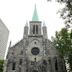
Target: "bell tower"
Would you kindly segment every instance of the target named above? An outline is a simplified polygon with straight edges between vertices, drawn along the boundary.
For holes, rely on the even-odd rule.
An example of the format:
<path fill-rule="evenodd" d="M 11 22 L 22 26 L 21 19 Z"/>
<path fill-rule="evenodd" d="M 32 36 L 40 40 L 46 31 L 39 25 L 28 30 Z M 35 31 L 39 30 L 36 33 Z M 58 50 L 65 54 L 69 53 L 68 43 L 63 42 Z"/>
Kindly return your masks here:
<path fill-rule="evenodd" d="M 30 21 L 30 35 L 36 36 L 41 35 L 41 20 L 40 22 L 38 16 L 37 12 L 36 5 L 35 6 L 34 13 L 33 14 L 32 21 Z"/>

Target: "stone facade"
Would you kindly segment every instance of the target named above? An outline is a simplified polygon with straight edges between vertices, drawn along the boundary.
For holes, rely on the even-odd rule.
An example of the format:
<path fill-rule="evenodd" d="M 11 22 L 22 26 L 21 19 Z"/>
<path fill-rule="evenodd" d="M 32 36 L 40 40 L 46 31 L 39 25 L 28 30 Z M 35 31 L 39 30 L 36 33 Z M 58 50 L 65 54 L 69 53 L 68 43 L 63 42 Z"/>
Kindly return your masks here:
<path fill-rule="evenodd" d="M 13 46 L 11 46 L 13 47 L 9 46 L 9 50 L 7 56 L 4 69 L 4 72 L 65 72 L 65 68 L 63 59 L 60 58 L 59 55 L 58 51 L 56 49 L 53 44 L 47 37 L 47 29 L 45 25 L 44 24 L 42 28 L 42 22 L 40 21 L 36 21 L 36 20 L 34 21 L 30 21 L 29 23 L 29 27 L 26 23 L 26 26 L 24 28 L 24 34 L 23 39 Z"/>

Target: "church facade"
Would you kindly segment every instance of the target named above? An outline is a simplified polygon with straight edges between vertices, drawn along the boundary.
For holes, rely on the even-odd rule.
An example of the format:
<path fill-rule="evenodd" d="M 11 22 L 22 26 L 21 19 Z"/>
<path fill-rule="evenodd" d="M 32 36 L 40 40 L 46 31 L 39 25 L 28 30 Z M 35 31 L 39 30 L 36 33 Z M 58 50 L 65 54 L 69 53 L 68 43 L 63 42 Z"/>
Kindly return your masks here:
<path fill-rule="evenodd" d="M 59 53 L 54 46 L 52 42 L 48 39 L 47 34 L 47 29 L 44 23 L 42 27 L 42 22 L 38 20 L 38 17 L 36 7 L 35 8 L 32 21 L 29 22 L 29 27 L 27 22 L 24 28 L 24 32 L 23 39 L 13 46 L 11 48 L 11 42 L 10 44 L 6 60 L 4 67 L 4 72 L 66 72 L 65 67 L 65 65 L 63 59 L 62 60 L 59 56 Z"/>

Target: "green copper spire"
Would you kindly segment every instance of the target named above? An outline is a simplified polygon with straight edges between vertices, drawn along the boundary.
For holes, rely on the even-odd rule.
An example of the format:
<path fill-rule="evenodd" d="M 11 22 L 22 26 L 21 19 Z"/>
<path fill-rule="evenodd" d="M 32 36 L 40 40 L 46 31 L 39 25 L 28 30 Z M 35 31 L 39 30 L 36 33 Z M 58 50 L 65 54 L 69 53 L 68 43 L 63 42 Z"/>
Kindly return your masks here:
<path fill-rule="evenodd" d="M 38 16 L 36 6 L 35 4 L 34 15 L 33 13 L 32 21 L 38 21 Z"/>

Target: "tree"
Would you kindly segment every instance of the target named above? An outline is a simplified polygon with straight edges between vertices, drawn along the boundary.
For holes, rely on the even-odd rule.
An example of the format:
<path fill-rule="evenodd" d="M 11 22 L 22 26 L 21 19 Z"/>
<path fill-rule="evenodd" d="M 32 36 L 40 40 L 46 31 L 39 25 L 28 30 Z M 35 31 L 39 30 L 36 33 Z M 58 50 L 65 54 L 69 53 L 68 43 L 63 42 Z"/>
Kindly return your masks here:
<path fill-rule="evenodd" d="M 0 60 L 0 72 L 3 72 L 3 68 L 4 60 Z"/>
<path fill-rule="evenodd" d="M 65 5 L 66 6 L 62 9 L 61 10 L 60 12 L 59 10 L 61 18 L 63 19 L 66 26 L 68 28 L 72 27 L 72 0 L 57 0 L 58 3 L 64 3 Z"/>
<path fill-rule="evenodd" d="M 72 30 L 70 31 L 66 28 L 62 28 L 61 31 L 55 33 L 57 34 L 54 36 L 56 36 L 53 40 L 54 43 L 56 48 L 57 48 L 59 52 L 61 57 L 65 59 L 63 60 L 67 59 L 69 64 L 70 64 L 70 70 L 72 70 Z"/>
<path fill-rule="evenodd" d="M 71 48 L 69 52 L 68 61 L 68 62 L 70 65 L 70 69 L 72 72 L 72 29 L 70 33 L 71 45 L 70 44 Z"/>
<path fill-rule="evenodd" d="M 60 15 L 63 19 L 65 23 L 66 27 L 70 28 L 71 26 L 72 28 L 72 1 L 70 0 L 62 0 L 57 2 L 62 3 L 66 4 L 65 5 L 65 7 L 60 11 Z"/>
<path fill-rule="evenodd" d="M 63 19 L 66 26 L 68 28 L 72 27 L 72 0 L 54 0 L 57 2 L 61 4 L 64 4 L 65 6 L 65 7 L 59 10 L 58 9 L 58 14 L 59 12 L 62 19 Z M 49 1 L 53 1 L 51 0 L 46 0 Z"/>

